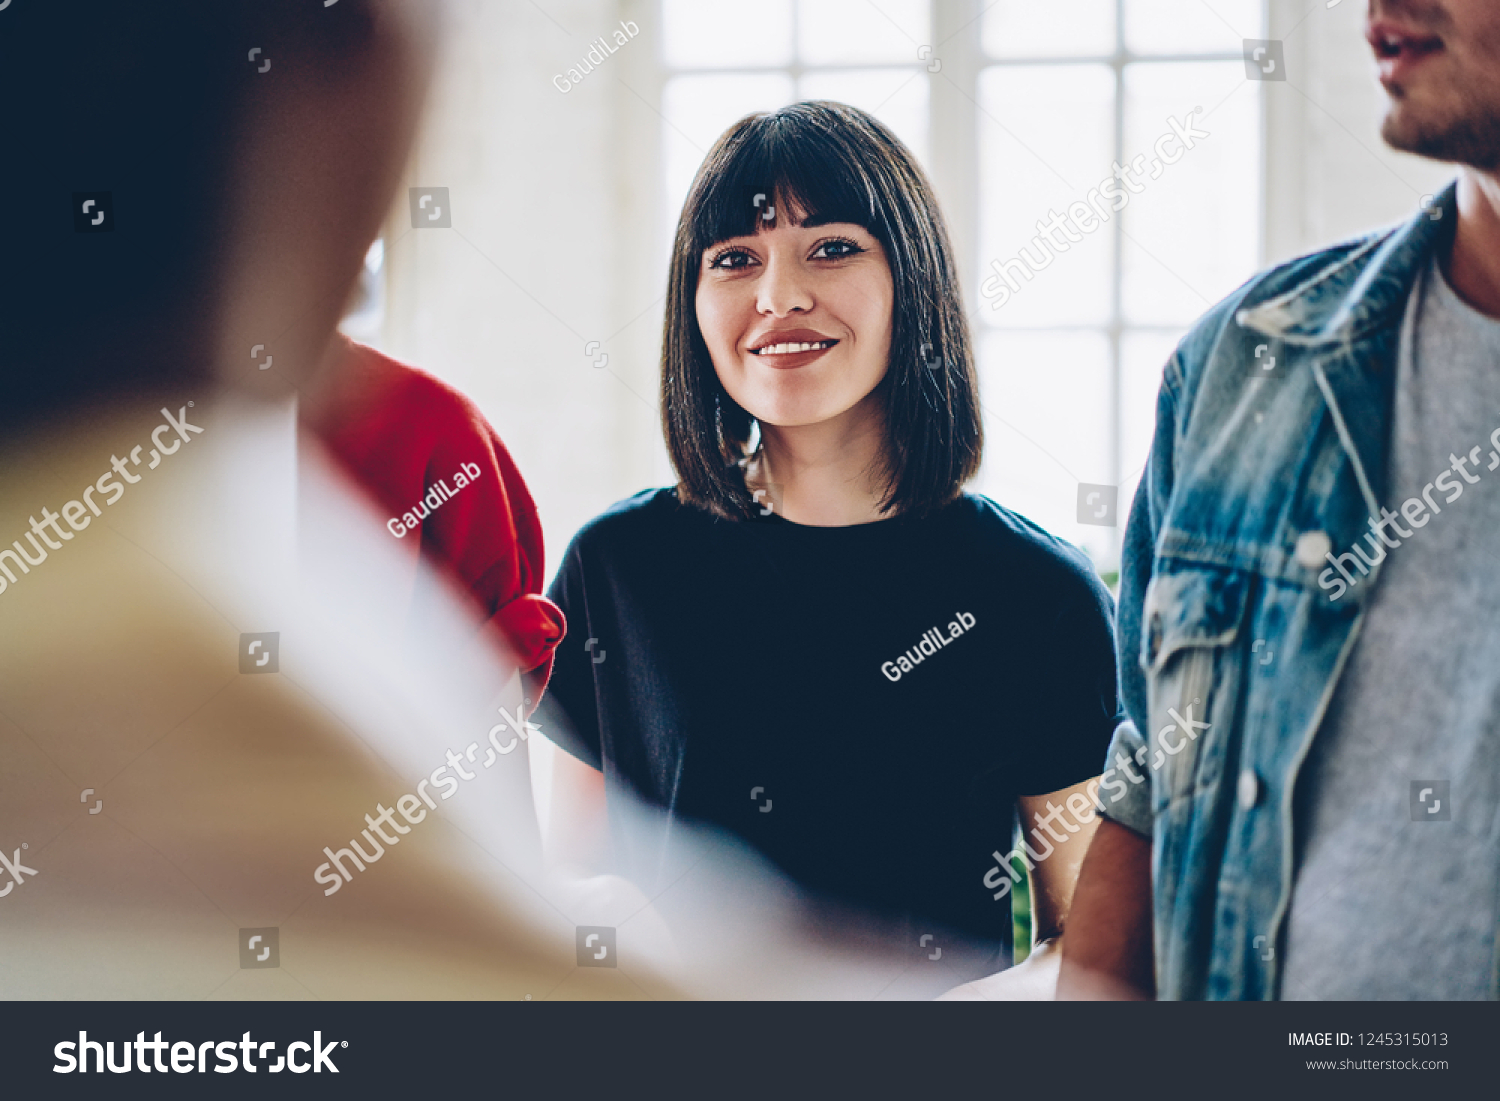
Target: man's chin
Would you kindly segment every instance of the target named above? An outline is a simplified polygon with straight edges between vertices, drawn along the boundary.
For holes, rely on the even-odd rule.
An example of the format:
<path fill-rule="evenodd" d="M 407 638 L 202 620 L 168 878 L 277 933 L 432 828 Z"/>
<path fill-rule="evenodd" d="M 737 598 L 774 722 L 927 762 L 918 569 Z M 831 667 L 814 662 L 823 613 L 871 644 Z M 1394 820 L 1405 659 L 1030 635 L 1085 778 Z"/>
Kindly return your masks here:
<path fill-rule="evenodd" d="M 1382 123 L 1380 136 L 1391 148 L 1433 160 L 1466 165 L 1489 173 L 1500 169 L 1500 112 L 1482 120 L 1433 118 L 1430 112 L 1423 112 L 1408 101 L 1393 101 Z"/>
<path fill-rule="evenodd" d="M 1409 112 L 1399 103 L 1393 103 L 1382 122 L 1380 132 L 1382 138 L 1387 145 L 1396 150 L 1426 156 L 1426 147 L 1430 144 L 1422 128 L 1414 123 Z"/>

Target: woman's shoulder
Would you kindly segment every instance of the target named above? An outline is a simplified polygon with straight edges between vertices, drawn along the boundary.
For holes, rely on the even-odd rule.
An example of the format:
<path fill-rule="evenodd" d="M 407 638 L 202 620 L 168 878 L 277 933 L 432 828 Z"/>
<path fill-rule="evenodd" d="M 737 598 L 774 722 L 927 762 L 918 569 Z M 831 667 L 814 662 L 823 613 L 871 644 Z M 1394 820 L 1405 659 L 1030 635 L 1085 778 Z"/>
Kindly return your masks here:
<path fill-rule="evenodd" d="M 1081 586 L 1095 595 L 1108 594 L 1092 562 L 1082 550 L 1023 515 L 983 495 L 965 492 L 949 508 L 957 525 L 971 533 L 977 555 L 1001 557 L 1009 567 L 1026 570 L 1033 581 L 1048 581 L 1063 589 L 1077 591 Z"/>
<path fill-rule="evenodd" d="M 700 511 L 681 504 L 674 486 L 644 490 L 614 504 L 582 526 L 573 540 L 574 547 L 595 551 L 635 541 L 642 537 L 658 537 L 664 528 L 690 521 Z"/>

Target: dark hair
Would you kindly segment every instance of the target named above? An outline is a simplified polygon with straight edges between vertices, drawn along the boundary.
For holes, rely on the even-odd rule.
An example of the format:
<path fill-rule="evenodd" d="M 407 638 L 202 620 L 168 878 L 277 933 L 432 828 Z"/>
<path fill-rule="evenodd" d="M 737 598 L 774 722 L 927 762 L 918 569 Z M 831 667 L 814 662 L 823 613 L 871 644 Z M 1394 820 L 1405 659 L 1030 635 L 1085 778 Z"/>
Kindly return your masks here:
<path fill-rule="evenodd" d="M 683 499 L 727 518 L 750 517 L 754 505 L 741 472 L 753 418 L 722 388 L 697 321 L 696 294 L 704 250 L 725 239 L 752 234 L 789 211 L 862 226 L 882 243 L 893 276 L 894 297 L 889 367 L 881 383 L 885 416 L 883 512 L 921 514 L 950 503 L 979 468 L 982 444 L 976 378 L 951 245 L 930 185 L 910 153 L 888 128 L 865 112 L 843 104 L 816 100 L 744 117 L 721 136 L 701 166 L 684 205 L 673 243 L 662 354 L 662 412 L 666 439 Z M 762 218 L 769 201 L 774 217 Z"/>

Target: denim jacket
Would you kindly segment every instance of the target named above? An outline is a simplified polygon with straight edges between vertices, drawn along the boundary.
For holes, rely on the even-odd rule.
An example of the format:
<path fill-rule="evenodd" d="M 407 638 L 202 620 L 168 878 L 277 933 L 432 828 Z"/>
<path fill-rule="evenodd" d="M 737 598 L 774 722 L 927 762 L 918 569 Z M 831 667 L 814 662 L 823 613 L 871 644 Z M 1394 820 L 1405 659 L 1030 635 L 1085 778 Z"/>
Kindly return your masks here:
<path fill-rule="evenodd" d="M 1292 794 L 1301 767 L 1359 633 L 1378 571 L 1334 601 L 1331 558 L 1365 536 L 1384 503 L 1398 341 L 1411 290 L 1433 255 L 1449 246 L 1457 218 L 1453 186 L 1409 223 L 1287 263 L 1252 280 L 1207 314 L 1182 342 L 1164 369 L 1152 451 L 1125 534 L 1118 622 L 1121 688 L 1128 719 L 1115 733 L 1101 795 L 1105 815 L 1152 839 L 1155 963 L 1159 997 L 1176 999 L 1268 999 L 1278 996 L 1280 951 L 1295 873 Z"/>

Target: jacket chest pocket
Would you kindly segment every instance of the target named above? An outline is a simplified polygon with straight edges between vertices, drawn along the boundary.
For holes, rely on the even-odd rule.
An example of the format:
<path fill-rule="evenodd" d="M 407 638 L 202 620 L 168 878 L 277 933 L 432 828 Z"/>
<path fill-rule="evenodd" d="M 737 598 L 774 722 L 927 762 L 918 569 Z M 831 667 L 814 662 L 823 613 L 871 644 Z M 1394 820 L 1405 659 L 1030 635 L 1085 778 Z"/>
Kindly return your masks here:
<path fill-rule="evenodd" d="M 1136 764 L 1148 769 L 1152 778 L 1152 809 L 1155 814 L 1215 783 L 1220 776 L 1237 694 L 1240 662 L 1235 644 L 1244 614 L 1248 577 L 1241 572 L 1169 563 L 1150 582 L 1144 599 L 1140 662 L 1146 676 L 1149 725 Z"/>

